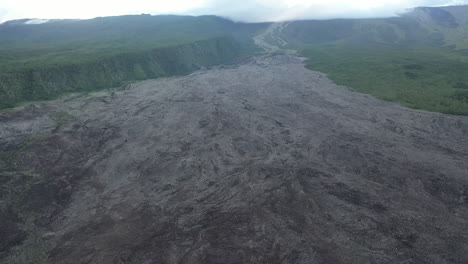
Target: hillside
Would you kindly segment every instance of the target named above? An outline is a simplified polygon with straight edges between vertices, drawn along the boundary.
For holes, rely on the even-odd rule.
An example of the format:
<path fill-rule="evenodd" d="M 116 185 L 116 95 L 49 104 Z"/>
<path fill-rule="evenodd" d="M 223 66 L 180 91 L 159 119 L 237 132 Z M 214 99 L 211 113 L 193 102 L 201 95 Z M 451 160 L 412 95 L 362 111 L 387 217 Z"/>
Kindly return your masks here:
<path fill-rule="evenodd" d="M 54 20 L 41 24 L 27 24 L 27 20 L 10 21 L 0 25 L 0 108 L 13 106 L 19 102 L 53 98 L 63 93 L 81 91 L 90 91 L 118 86 L 127 81 L 188 73 L 201 67 L 220 63 L 252 52 L 255 48 L 251 39 L 253 34 L 264 26 L 237 23 L 214 16 L 191 17 L 187 16 L 159 16 L 141 15 L 137 16 L 105 17 L 88 20 Z"/>
<path fill-rule="evenodd" d="M 381 45 L 393 45 L 403 47 L 432 46 L 435 47 L 446 47 L 458 50 L 468 49 L 466 41 L 466 37 L 468 33 L 468 22 L 466 18 L 463 14 L 468 11 L 468 6 L 460 6 L 456 7 L 444 7 L 438 8 L 420 7 L 403 14 L 397 17 L 368 19 L 347 19 L 294 21 L 288 24 L 287 30 L 282 31 L 282 37 L 288 40 L 291 46 L 300 48 L 304 45 L 311 44 L 345 45 L 349 46 L 356 45 L 372 46 Z"/>
<path fill-rule="evenodd" d="M 178 45 L 220 36 L 235 36 L 237 40 L 249 43 L 252 36 L 259 27 L 234 22 L 214 16 L 193 17 L 189 16 L 160 16 L 140 15 L 136 16 L 105 17 L 86 20 L 54 20 L 41 24 L 25 24 L 24 20 L 6 22 L 0 25 L 0 47 L 1 55 L 0 68 L 5 70 L 35 66 L 41 66 L 45 64 L 56 64 L 94 60 L 98 57 L 106 57 L 116 54 L 140 51 L 173 45 Z"/>
<path fill-rule="evenodd" d="M 467 5 L 458 7 L 434 8 L 418 8 L 399 17 L 376 19 L 350 19 L 315 21 L 291 21 L 280 34 L 281 38 L 287 41 L 290 48 L 299 50 L 310 59 L 308 68 L 328 73 L 331 79 L 341 84 L 352 87 L 358 91 L 372 94 L 382 99 L 401 103 L 409 107 L 453 114 L 468 114 L 468 38 L 468 23 L 466 17 Z"/>

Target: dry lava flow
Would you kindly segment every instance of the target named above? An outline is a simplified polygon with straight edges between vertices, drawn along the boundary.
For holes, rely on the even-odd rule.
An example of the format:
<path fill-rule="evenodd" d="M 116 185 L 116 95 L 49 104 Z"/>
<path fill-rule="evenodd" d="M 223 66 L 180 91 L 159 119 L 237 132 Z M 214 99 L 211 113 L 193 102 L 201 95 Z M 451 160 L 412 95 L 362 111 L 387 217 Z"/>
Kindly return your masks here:
<path fill-rule="evenodd" d="M 50 263 L 200 263 L 362 263 L 468 263 L 468 118 L 408 109 L 394 103 L 384 102 L 331 82 L 324 74 L 307 70 L 300 58 L 289 55 L 265 55 L 251 58 L 235 65 L 222 66 L 185 76 L 143 81 L 124 89 L 102 92 L 85 97 L 73 96 L 49 103 L 35 104 L 10 112 L 0 113 L 0 152 L 14 154 L 9 169 L 0 173 L 5 177 L 13 175 L 43 177 L 30 188 L 22 206 L 33 211 L 34 233 Z M 17 224 L 20 216 L 11 213 L 0 216 L 5 224 L 0 229 L 3 239 L 0 250 L 10 249 L 18 241 L 30 241 Z"/>

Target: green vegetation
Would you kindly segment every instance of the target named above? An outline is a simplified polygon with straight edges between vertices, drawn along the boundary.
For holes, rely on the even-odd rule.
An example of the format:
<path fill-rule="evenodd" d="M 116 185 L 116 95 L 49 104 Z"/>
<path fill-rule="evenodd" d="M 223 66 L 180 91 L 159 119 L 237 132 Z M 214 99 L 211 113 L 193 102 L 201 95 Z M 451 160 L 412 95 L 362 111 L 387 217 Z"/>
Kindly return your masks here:
<path fill-rule="evenodd" d="M 237 23 L 214 16 L 191 17 L 187 16 L 157 16 L 141 15 L 137 16 L 105 17 L 88 20 L 60 20 L 38 25 L 27 25 L 22 21 L 12 21 L 0 25 L 0 90 L 0 109 L 13 107 L 24 101 L 47 100 L 65 93 L 74 92 L 86 92 L 118 86 L 128 81 L 167 76 L 185 74 L 204 66 L 219 64 L 240 56 L 250 54 L 256 49 L 251 38 L 259 30 L 263 28 L 264 24 L 250 24 Z"/>
<path fill-rule="evenodd" d="M 301 50 L 303 55 L 311 59 L 306 67 L 327 73 L 331 79 L 340 84 L 351 87 L 360 92 L 368 93 L 385 100 L 397 102 L 409 107 L 451 114 L 468 115 L 468 44 L 465 36 L 468 24 L 463 12 L 468 11 L 468 6 L 444 8 L 419 8 L 401 17 L 378 19 L 351 19 L 320 21 L 299 21 L 291 23 L 283 33 L 282 38 L 288 40 L 291 48 Z"/>
<path fill-rule="evenodd" d="M 236 57 L 252 54 L 256 49 L 251 37 L 269 25 L 237 23 L 214 16 L 157 16 L 141 15 L 99 18 L 88 20 L 60 20 L 38 25 L 25 25 L 23 21 L 13 21 L 0 25 L 0 109 L 10 108 L 25 102 L 51 99 L 70 92 L 88 92 L 122 85 L 130 81 L 185 74 L 204 66 L 220 64 Z M 287 40 L 290 49 L 298 49 L 311 59 L 308 68 L 325 72 L 336 82 L 376 96 L 382 99 L 397 102 L 410 107 L 453 114 L 468 114 L 468 86 L 467 73 L 468 44 L 466 33 L 468 29 L 467 6 L 439 8 L 419 8 L 400 17 L 376 19 L 346 19 L 315 21 L 298 21 L 290 23 L 281 33 L 281 38 Z M 277 45 L 277 40 L 270 36 L 267 41 Z"/>
<path fill-rule="evenodd" d="M 242 54 L 242 47 L 231 38 L 225 37 L 220 37 L 177 46 L 166 47 L 138 53 L 127 53 L 86 63 L 71 63 L 58 66 L 43 67 L 0 73 L 0 107 L 6 108 L 13 106 L 22 101 L 47 100 L 68 92 L 87 92 L 95 90 L 118 86 L 127 81 L 148 78 L 154 78 L 175 75 L 185 74 L 204 66 L 219 64 Z"/>
<path fill-rule="evenodd" d="M 237 23 L 214 16 L 193 17 L 189 16 L 157 16 L 143 15 L 135 16 L 104 17 L 87 20 L 59 20 L 37 25 L 26 25 L 21 21 L 12 21 L 0 26 L 0 71 L 15 71 L 19 69 L 42 68 L 57 65 L 80 64 L 110 58 L 116 55 L 139 53 L 164 47 L 177 46 L 203 40 L 229 35 L 250 48 L 254 45 L 250 38 L 257 30 L 261 29 L 261 25 L 253 25 Z"/>
<path fill-rule="evenodd" d="M 458 52 L 449 50 L 420 48 L 395 48 L 391 47 L 357 48 L 358 47 L 344 49 L 340 47 L 327 46 L 304 49 L 303 54 L 309 58 L 308 68 L 328 73 L 329 77 L 339 84 L 352 87 L 358 91 L 374 95 L 380 99 L 397 102 L 409 107 L 451 114 L 468 115 L 468 56 L 464 56 Z"/>

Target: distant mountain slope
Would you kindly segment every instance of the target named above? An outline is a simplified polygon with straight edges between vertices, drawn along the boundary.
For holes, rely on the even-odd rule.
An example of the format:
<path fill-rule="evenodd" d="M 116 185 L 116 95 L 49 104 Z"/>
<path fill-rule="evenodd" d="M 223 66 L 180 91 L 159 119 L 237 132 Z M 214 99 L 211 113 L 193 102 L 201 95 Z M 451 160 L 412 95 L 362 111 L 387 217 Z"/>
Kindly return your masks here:
<path fill-rule="evenodd" d="M 468 12 L 468 6 L 454 6 L 452 7 L 447 7 L 435 8 L 425 7 L 417 8 L 412 12 L 408 13 L 408 16 L 423 25 L 429 32 L 435 36 L 438 36 L 443 43 L 457 49 L 468 49 L 468 20 L 467 16 Z"/>
<path fill-rule="evenodd" d="M 221 63 L 238 56 L 248 53 L 256 49 L 251 37 L 265 25 L 237 23 L 214 16 L 203 16 L 199 17 L 166 15 L 162 16 L 139 15 L 135 16 L 106 17 L 87 20 L 54 20 L 39 24 L 28 24 L 29 19 L 10 21 L 0 25 L 0 108 L 11 107 L 22 101 L 49 99 L 65 92 L 86 91 L 115 86 L 125 81 L 165 76 L 184 73 L 197 69 L 203 66 Z"/>
<path fill-rule="evenodd" d="M 233 36 L 239 41 L 253 45 L 250 37 L 260 28 L 252 25 L 234 22 L 214 16 L 193 17 L 189 16 L 159 16 L 141 15 L 139 16 L 125 16 L 97 18 L 88 20 L 53 20 L 47 23 L 39 24 L 24 24 L 28 20 L 11 21 L 0 25 L 0 66 L 4 70 L 16 67 L 24 67 L 37 64 L 69 62 L 71 60 L 94 60 L 96 56 L 101 57 L 123 52 L 145 50 L 163 46 L 176 45 L 204 39 L 228 35 Z M 25 64 L 19 66 L 18 59 Z"/>
<path fill-rule="evenodd" d="M 375 19 L 351 19 L 295 21 L 289 23 L 282 31 L 279 37 L 287 41 L 290 47 L 299 50 L 310 59 L 308 68 L 328 73 L 331 78 L 338 83 L 354 88 L 358 91 L 371 94 L 385 100 L 398 102 L 409 107 L 446 113 L 468 115 L 468 17 L 468 6 L 438 8 L 420 7 L 398 17 Z"/>
<path fill-rule="evenodd" d="M 450 46 L 456 49 L 464 49 L 468 48 L 468 18 L 463 14 L 468 14 L 468 6 L 463 6 L 459 7 L 450 7 L 440 8 L 424 7 L 416 8 L 410 12 L 398 17 L 370 19 L 346 19 L 324 20 L 313 20 L 295 21 L 289 24 L 287 29 L 283 31 L 283 37 L 289 40 L 291 45 L 298 47 L 307 44 L 342 44 L 353 45 L 351 44 L 366 45 L 384 44 L 409 46 L 419 45 L 442 46 Z"/>
<path fill-rule="evenodd" d="M 440 7 L 440 9 L 450 12 L 451 15 L 455 17 L 460 24 L 462 24 L 466 25 L 468 22 L 468 15 L 467 17 L 468 11 L 468 5 L 464 5 L 466 6 L 456 6 Z"/>

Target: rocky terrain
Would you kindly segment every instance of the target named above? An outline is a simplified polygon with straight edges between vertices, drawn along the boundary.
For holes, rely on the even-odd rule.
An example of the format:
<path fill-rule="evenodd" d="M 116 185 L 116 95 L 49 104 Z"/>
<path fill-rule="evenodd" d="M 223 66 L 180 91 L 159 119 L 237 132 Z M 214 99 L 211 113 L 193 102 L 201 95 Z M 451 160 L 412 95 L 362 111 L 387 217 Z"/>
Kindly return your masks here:
<path fill-rule="evenodd" d="M 1 185 L 0 248 L 2 263 L 132 263 L 136 264 L 185 263 L 197 264 L 226 263 L 323 263 L 462 264 L 468 261 L 468 118 L 408 109 L 394 103 L 384 102 L 333 83 L 323 74 L 305 69 L 302 59 L 292 55 L 279 54 L 254 57 L 232 64 L 196 72 L 187 76 L 158 79 L 129 84 L 121 88 L 88 95 L 71 95 L 54 102 L 35 104 L 0 114 Z"/>

